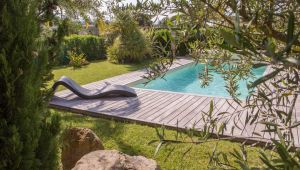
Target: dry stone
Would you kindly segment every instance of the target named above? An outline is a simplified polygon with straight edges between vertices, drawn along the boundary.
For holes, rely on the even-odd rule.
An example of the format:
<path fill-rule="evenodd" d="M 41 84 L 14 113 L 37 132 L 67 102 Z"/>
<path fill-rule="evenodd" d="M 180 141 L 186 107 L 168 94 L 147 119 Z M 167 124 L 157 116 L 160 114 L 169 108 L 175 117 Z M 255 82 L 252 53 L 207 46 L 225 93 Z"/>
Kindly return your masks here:
<path fill-rule="evenodd" d="M 73 168 L 78 160 L 83 156 L 86 154 L 96 150 L 103 150 L 104 148 L 101 141 L 93 131 L 87 128 L 80 128 L 74 127 L 76 128 L 71 128 L 65 131 L 64 135 L 63 136 L 62 155 L 61 160 L 62 158 L 63 169 L 65 170 L 69 170 Z"/>
<path fill-rule="evenodd" d="M 160 168 L 158 164 L 154 160 L 145 158 L 146 157 L 140 156 L 130 156 L 115 150 L 97 150 L 99 151 L 94 151 L 84 156 L 77 162 L 75 166 L 72 170 L 160 170 Z"/>

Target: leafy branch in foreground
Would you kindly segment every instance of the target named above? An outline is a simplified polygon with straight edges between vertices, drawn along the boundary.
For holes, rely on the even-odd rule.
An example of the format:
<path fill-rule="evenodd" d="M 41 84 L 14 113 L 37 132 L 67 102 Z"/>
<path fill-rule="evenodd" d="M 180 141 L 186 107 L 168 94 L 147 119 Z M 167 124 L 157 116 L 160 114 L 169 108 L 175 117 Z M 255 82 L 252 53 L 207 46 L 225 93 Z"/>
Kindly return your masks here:
<path fill-rule="evenodd" d="M 245 129 L 248 125 L 255 126 L 259 126 L 256 131 L 248 134 L 256 137 L 263 138 L 263 134 L 270 137 L 275 151 L 284 153 L 274 158 L 263 159 L 265 166 L 271 169 L 290 168 L 298 168 L 296 164 L 292 161 L 286 161 L 286 164 L 282 165 L 285 159 L 293 159 L 299 162 L 298 158 L 291 155 L 298 155 L 298 151 L 289 150 L 295 148 L 299 137 L 295 133 L 299 128 L 299 121 L 296 115 L 300 112 L 296 110 L 296 106 L 300 101 L 299 97 L 300 87 L 300 41 L 299 37 L 300 33 L 300 29 L 299 25 L 300 19 L 299 11 L 300 7 L 300 2 L 292 0 L 280 1 L 266 1 L 268 0 L 256 1 L 252 0 L 246 1 L 219 0 L 213 1 L 203 0 L 195 1 L 167 0 L 161 2 L 162 8 L 176 15 L 176 20 L 169 20 L 164 23 L 172 23 L 172 29 L 185 29 L 192 28 L 196 30 L 204 37 L 201 41 L 189 43 L 190 51 L 190 56 L 197 62 L 206 64 L 206 69 L 200 76 L 204 85 L 207 85 L 211 79 L 209 71 L 213 71 L 221 73 L 227 82 L 226 88 L 229 94 L 243 107 L 241 111 L 227 114 L 234 119 L 234 128 Z M 255 67 L 266 67 L 266 73 L 260 78 L 252 82 L 248 82 L 251 93 L 245 101 L 238 100 L 237 81 L 246 79 L 253 76 L 250 71 Z M 155 76 L 149 77 L 150 79 L 158 77 L 160 73 L 165 74 L 167 67 L 163 67 L 155 66 L 152 71 Z M 235 158 L 239 162 L 240 168 L 249 169 L 242 154 L 238 155 L 236 151 Z M 174 62 L 174 55 L 169 55 L 161 58 L 168 58 Z M 280 166 L 274 165 L 275 161 L 282 162 Z M 240 117 L 245 117 L 242 123 Z M 229 66 L 226 70 L 226 65 Z"/>
<path fill-rule="evenodd" d="M 202 116 L 201 123 L 202 124 L 201 129 L 196 128 L 196 123 L 190 128 L 184 129 L 186 130 L 181 131 L 177 128 L 175 136 L 170 138 L 166 136 L 165 132 L 165 128 L 163 125 L 160 129 L 156 128 L 156 132 L 158 139 L 150 141 L 149 144 L 157 143 L 157 146 L 154 155 L 157 155 L 161 148 L 169 145 L 170 144 L 192 144 L 197 145 L 210 142 L 217 142 L 211 154 L 209 154 L 210 160 L 208 165 L 208 168 L 220 167 L 224 168 L 237 169 L 240 167 L 249 167 L 247 157 L 247 153 L 244 145 L 241 146 L 242 150 L 241 154 L 237 149 L 232 150 L 234 151 L 229 156 L 225 153 L 218 151 L 218 141 L 223 140 L 231 140 L 235 137 L 219 137 L 222 135 L 226 125 L 225 121 L 221 120 L 214 110 L 214 104 L 211 100 L 209 109 L 210 108 L 208 112 L 204 112 L 200 115 Z M 230 162 L 228 157 L 237 158 L 236 162 L 238 165 L 234 164 Z M 184 157 L 184 155 L 188 154 L 191 149 L 191 147 L 182 153 Z M 212 136 L 216 136 L 216 138 L 212 138 Z"/>
<path fill-rule="evenodd" d="M 224 169 L 257 169 L 264 168 L 277 170 L 284 169 L 296 169 L 300 168 L 299 164 L 300 158 L 300 150 L 293 147 L 291 142 L 288 146 L 284 136 L 282 135 L 280 130 L 275 127 L 276 134 L 278 134 L 279 138 L 278 140 L 271 139 L 272 142 L 273 143 L 265 146 L 272 149 L 270 150 L 264 148 L 260 148 L 259 157 L 261 161 L 259 166 L 251 164 L 251 160 L 248 159 L 248 153 L 247 148 L 251 148 L 252 146 L 247 145 L 246 141 L 241 144 L 239 149 L 234 149 L 229 152 L 224 152 L 219 150 L 219 140 L 234 140 L 236 137 L 222 137 L 227 124 L 227 119 L 220 119 L 219 116 L 226 113 L 221 113 L 217 114 L 214 110 L 214 105 L 211 101 L 209 111 L 201 114 L 202 117 L 201 122 L 202 126 L 196 128 L 196 123 L 190 128 L 183 130 L 179 130 L 177 127 L 176 133 L 174 137 L 168 137 L 165 132 L 165 128 L 163 125 L 160 129 L 156 127 L 156 132 L 158 139 L 153 140 L 149 142 L 149 144 L 158 143 L 154 153 L 155 157 L 158 154 L 162 147 L 166 147 L 172 144 L 188 144 L 199 145 L 205 143 L 212 142 L 216 142 L 215 146 L 212 151 L 209 155 L 209 159 L 208 168 L 211 169 L 219 168 Z M 182 153 L 183 156 L 189 153 L 190 148 L 183 152 Z M 173 150 L 171 150 L 166 159 L 171 155 Z"/>

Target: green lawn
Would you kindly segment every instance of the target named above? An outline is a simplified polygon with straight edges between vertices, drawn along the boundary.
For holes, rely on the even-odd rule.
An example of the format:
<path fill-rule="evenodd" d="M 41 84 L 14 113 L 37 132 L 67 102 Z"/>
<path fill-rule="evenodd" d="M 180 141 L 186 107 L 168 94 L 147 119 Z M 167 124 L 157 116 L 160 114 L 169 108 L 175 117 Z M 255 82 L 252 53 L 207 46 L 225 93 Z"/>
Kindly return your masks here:
<path fill-rule="evenodd" d="M 145 63 L 128 65 L 130 64 L 113 64 L 105 60 L 100 60 L 102 61 L 98 61 L 92 62 L 88 65 L 78 69 L 73 69 L 72 67 L 66 66 L 59 67 L 53 70 L 54 78 L 54 80 L 58 80 L 63 75 L 67 76 L 71 78 L 80 84 L 86 84 L 92 82 L 98 81 L 104 79 L 118 75 L 126 73 L 140 69 L 146 66 L 149 61 Z M 62 88 L 58 89 L 61 90 Z"/>
<path fill-rule="evenodd" d="M 180 170 L 184 169 L 191 170 L 196 170 L 207 169 L 209 158 L 208 154 L 212 152 L 216 142 L 205 143 L 197 145 L 187 144 L 171 144 L 161 149 L 155 157 L 154 156 L 155 150 L 158 143 L 148 144 L 151 140 L 158 139 L 155 128 L 147 126 L 130 123 L 120 122 L 98 118 L 94 118 L 86 116 L 77 115 L 72 113 L 60 112 L 63 119 L 63 127 L 86 127 L 92 129 L 99 137 L 102 141 L 106 149 L 115 149 L 130 155 L 142 155 L 148 158 L 154 159 L 158 162 L 162 169 L 176 169 Z M 232 151 L 235 147 L 237 150 L 241 144 L 227 141 L 219 141 L 219 147 L 220 151 L 227 152 Z M 252 165 L 259 165 L 259 159 L 257 151 L 260 149 L 251 147 L 248 148 L 249 153 L 248 157 Z M 176 133 L 175 131 L 167 130 L 166 135 L 173 139 Z M 184 153 L 191 147 L 192 147 L 190 151 L 185 156 Z M 230 157 L 232 161 L 232 157 Z"/>
<path fill-rule="evenodd" d="M 58 112 L 62 115 L 63 121 L 63 127 L 68 127 L 72 126 L 81 127 L 87 127 L 92 129 L 100 138 L 103 142 L 106 149 L 115 149 L 130 155 L 142 155 L 156 160 L 163 169 L 207 169 L 207 166 L 209 159 L 208 153 L 211 153 L 216 143 L 217 142 L 206 143 L 198 145 L 183 144 L 173 145 L 173 144 L 163 148 L 155 158 L 154 154 L 157 143 L 147 145 L 150 141 L 157 138 L 155 128 L 129 123 L 116 122 L 112 120 L 106 120 L 98 118 L 93 118 L 84 116 L 80 116 L 72 113 L 64 112 Z M 92 63 L 85 67 L 80 69 L 74 70 L 70 67 L 66 67 L 58 68 L 54 70 L 55 79 L 58 79 L 61 75 L 66 75 L 70 77 L 81 84 L 92 82 L 139 69 L 143 67 L 143 64 L 133 65 L 120 65 L 112 64 L 106 61 L 98 61 Z M 219 141 L 219 148 L 223 151 L 227 152 L 231 151 L 235 148 L 238 148 L 240 144 L 227 141 Z M 249 148 L 249 159 L 253 165 L 259 164 L 259 159 L 257 153 L 258 148 Z M 171 137 L 175 135 L 175 131 L 168 130 L 166 134 Z M 182 155 L 191 147 L 192 147 L 190 151 L 186 155 Z"/>

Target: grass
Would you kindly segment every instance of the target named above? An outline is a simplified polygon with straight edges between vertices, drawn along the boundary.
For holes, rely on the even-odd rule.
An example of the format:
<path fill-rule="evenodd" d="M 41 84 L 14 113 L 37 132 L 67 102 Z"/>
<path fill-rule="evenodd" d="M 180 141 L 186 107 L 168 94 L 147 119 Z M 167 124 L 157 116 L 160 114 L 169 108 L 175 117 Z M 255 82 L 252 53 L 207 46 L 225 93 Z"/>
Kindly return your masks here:
<path fill-rule="evenodd" d="M 162 169 L 190 169 L 188 170 L 196 169 L 198 170 L 203 169 L 207 169 L 209 158 L 209 153 L 211 153 L 216 143 L 216 142 L 205 143 L 197 145 L 187 144 L 172 144 L 162 148 L 155 158 L 154 154 L 157 144 L 158 143 L 148 144 L 151 140 L 158 139 L 155 128 L 131 123 L 117 122 L 113 120 L 108 120 L 77 115 L 72 113 L 64 112 L 58 112 L 62 116 L 64 128 L 74 126 L 91 128 L 101 139 L 106 149 L 115 149 L 130 155 L 140 155 L 154 159 L 158 162 Z M 85 84 L 114 76 L 136 70 L 142 68 L 145 64 L 126 65 L 116 64 L 112 64 L 106 61 L 91 62 L 88 66 L 83 68 L 74 70 L 70 67 L 61 67 L 54 70 L 55 79 L 58 79 L 60 76 L 65 75 L 70 77 L 81 84 Z M 224 152 L 228 152 L 238 148 L 240 144 L 227 141 L 219 141 L 219 149 Z M 248 156 L 252 165 L 259 165 L 258 148 L 252 148 L 254 147 L 246 149 L 250 152 Z M 171 130 L 166 131 L 167 136 L 172 137 L 177 133 Z M 190 149 L 190 151 L 184 155 L 185 152 Z"/>
<path fill-rule="evenodd" d="M 58 112 L 62 115 L 64 127 L 84 127 L 92 129 L 99 137 L 103 143 L 104 147 L 107 149 L 115 149 L 130 155 L 141 155 L 156 160 L 162 169 L 172 170 L 170 169 L 183 169 L 194 170 L 208 169 L 209 156 L 212 152 L 217 142 L 217 141 L 195 145 L 191 144 L 171 144 L 166 147 L 162 147 L 155 157 L 154 154 L 158 143 L 149 144 L 150 141 L 158 139 L 155 128 L 147 126 L 111 120 L 107 120 L 99 118 L 95 118 L 64 112 Z M 220 140 L 218 145 L 219 151 L 226 152 L 228 153 L 234 149 L 238 149 L 241 144 L 228 141 L 224 141 Z M 256 166 L 260 165 L 258 153 L 259 148 L 251 147 L 247 147 L 248 155 L 251 165 Z M 174 139 L 176 132 L 172 130 L 166 130 L 166 136 Z M 229 156 L 230 160 L 233 161 L 233 157 Z M 190 151 L 185 154 L 189 149 Z"/>
<path fill-rule="evenodd" d="M 145 63 L 135 64 L 114 64 L 109 62 L 105 60 L 100 60 L 102 61 L 96 61 L 92 62 L 86 66 L 82 67 L 83 68 L 73 69 L 72 67 L 68 66 L 64 66 L 58 67 L 53 70 L 54 78 L 54 80 L 58 80 L 63 75 L 67 76 L 71 78 L 77 82 L 82 85 L 85 84 L 97 81 L 111 77 L 122 74 L 137 70 L 145 67 L 150 61 L 146 61 Z M 62 90 L 63 88 L 61 87 L 57 90 Z M 53 83 L 52 81 L 50 85 Z"/>

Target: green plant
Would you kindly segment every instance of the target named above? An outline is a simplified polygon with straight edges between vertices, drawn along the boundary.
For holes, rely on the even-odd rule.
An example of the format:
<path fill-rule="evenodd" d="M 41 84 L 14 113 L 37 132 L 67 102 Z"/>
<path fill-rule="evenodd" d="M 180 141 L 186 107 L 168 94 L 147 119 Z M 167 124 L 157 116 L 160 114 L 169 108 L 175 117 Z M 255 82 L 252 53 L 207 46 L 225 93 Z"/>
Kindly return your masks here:
<path fill-rule="evenodd" d="M 199 42 L 201 39 L 199 35 L 198 36 L 199 33 L 195 30 L 191 30 L 186 33 L 179 30 L 173 30 L 174 34 L 173 32 L 174 35 L 171 34 L 171 30 L 167 29 L 159 29 L 154 31 L 153 40 L 153 45 L 162 47 L 167 51 L 171 51 L 171 41 L 176 44 L 176 50 L 175 54 L 178 56 L 184 56 L 189 55 L 189 44 L 194 42 L 198 40 Z M 173 35 L 173 39 L 172 37 Z"/>
<path fill-rule="evenodd" d="M 65 37 L 62 49 L 63 51 L 61 56 L 60 57 L 60 64 L 67 64 L 69 63 L 69 59 L 67 56 L 69 51 L 73 50 L 73 51 L 78 54 L 82 54 L 81 53 L 85 55 L 87 60 L 90 61 L 94 60 L 103 59 L 106 57 L 106 51 L 105 42 L 104 38 L 92 35 L 71 35 Z"/>
<path fill-rule="evenodd" d="M 53 21 L 53 8 L 56 4 L 51 1 L 27 0 L 22 1 L 14 0 L 10 1 L 2 1 L 0 6 L 0 42 L 0 126 L 0 169 L 22 169 L 26 170 L 37 169 L 58 169 L 58 157 L 57 138 L 60 128 L 60 122 L 58 116 L 52 117 L 47 108 L 49 99 L 52 93 L 47 88 L 47 83 L 52 77 L 50 69 L 57 54 L 59 46 L 64 34 L 64 29 L 65 22 L 57 22 L 57 27 L 52 29 L 52 33 L 46 36 L 41 33 L 47 22 Z"/>
<path fill-rule="evenodd" d="M 267 169 L 299 169 L 299 151 L 293 151 L 298 136 L 294 135 L 296 130 L 300 125 L 299 120 L 294 119 L 298 113 L 294 110 L 297 108 L 296 103 L 299 102 L 300 64 L 300 52 L 298 51 L 300 44 L 299 12 L 300 6 L 300 1 L 290 0 L 280 1 L 230 0 L 222 0 L 210 1 L 206 0 L 190 1 L 175 0 L 171 2 L 166 0 L 161 2 L 161 10 L 164 12 L 175 13 L 179 13 L 174 20 L 166 20 L 165 24 L 169 29 L 170 25 L 183 31 L 194 29 L 200 30 L 205 38 L 205 43 L 201 42 L 191 43 L 193 58 L 207 65 L 200 77 L 206 86 L 212 78 L 211 70 L 222 74 L 227 82 L 226 89 L 239 105 L 244 106 L 245 112 L 237 113 L 227 113 L 236 118 L 242 114 L 246 114 L 246 120 L 243 126 L 260 124 L 266 129 L 252 134 L 256 137 L 263 137 L 256 133 L 267 133 L 274 138 L 279 140 L 272 140 L 272 145 L 280 155 L 274 159 L 261 157 Z M 252 76 L 251 71 L 252 67 L 261 67 L 263 66 L 269 66 L 269 73 L 265 75 L 253 82 L 249 82 L 249 88 L 254 92 L 249 95 L 246 102 L 242 102 L 237 99 L 238 93 L 237 89 L 239 80 L 247 78 Z M 235 168 L 249 169 L 246 153 L 242 149 L 232 153 L 240 166 Z M 160 72 L 164 74 L 165 70 L 158 66 L 154 66 L 149 75 Z M 230 69 L 224 69 L 224 65 L 229 65 Z M 209 66 L 214 66 L 213 69 L 207 69 Z M 174 58 L 169 58 L 172 62 Z"/>
<path fill-rule="evenodd" d="M 66 18 L 67 30 L 66 35 L 78 34 L 79 32 L 83 30 L 83 27 L 81 22 L 75 20 L 67 19 Z"/>
<path fill-rule="evenodd" d="M 69 64 L 70 65 L 75 69 L 75 68 L 79 68 L 83 66 L 88 64 L 88 61 L 86 61 L 86 58 L 84 54 L 83 53 L 79 54 L 77 54 L 73 51 L 69 51 L 68 53 L 68 57 L 70 61 Z"/>
<path fill-rule="evenodd" d="M 207 169 L 207 165 L 209 161 L 209 154 L 212 150 L 215 144 L 218 143 L 219 151 L 227 153 L 234 149 L 238 149 L 239 143 L 221 140 L 219 141 L 215 140 L 197 145 L 192 144 L 188 142 L 189 136 L 185 133 L 176 133 L 176 131 L 165 129 L 164 131 L 165 139 L 174 139 L 173 137 L 177 136 L 180 138 L 186 138 L 187 143 L 168 143 L 157 153 L 155 157 L 152 155 L 156 147 L 156 143 L 149 143 L 150 140 L 157 138 L 155 128 L 144 125 L 140 125 L 135 123 L 123 122 L 99 118 L 95 118 L 88 116 L 77 115 L 70 112 L 61 112 L 62 120 L 64 127 L 85 127 L 90 128 L 99 136 L 101 136 L 101 140 L 106 149 L 114 149 L 130 155 L 141 155 L 153 159 L 160 165 L 161 169 L 168 170 L 184 169 L 187 170 L 202 170 Z M 259 148 L 254 147 L 252 148 L 247 148 L 249 152 L 248 157 L 251 165 L 259 165 L 259 156 L 258 152 Z M 189 150 L 191 150 L 184 155 L 182 153 Z M 229 158 L 229 159 L 233 164 L 233 159 Z M 83 69 L 77 71 L 83 71 Z"/>
<path fill-rule="evenodd" d="M 139 28 L 137 24 L 133 19 L 129 13 L 125 12 L 119 12 L 116 19 L 113 24 L 113 27 L 118 36 L 110 47 L 108 47 L 107 54 L 109 61 L 117 63 L 134 62 L 140 62 L 149 54 L 151 50 L 149 41 L 144 34 Z"/>
<path fill-rule="evenodd" d="M 156 30 L 154 31 L 153 40 L 153 44 L 159 46 L 164 47 L 166 51 L 171 51 L 171 34 L 169 30 L 165 29 L 158 29 L 160 30 Z"/>

